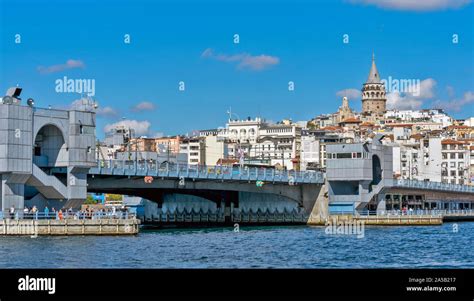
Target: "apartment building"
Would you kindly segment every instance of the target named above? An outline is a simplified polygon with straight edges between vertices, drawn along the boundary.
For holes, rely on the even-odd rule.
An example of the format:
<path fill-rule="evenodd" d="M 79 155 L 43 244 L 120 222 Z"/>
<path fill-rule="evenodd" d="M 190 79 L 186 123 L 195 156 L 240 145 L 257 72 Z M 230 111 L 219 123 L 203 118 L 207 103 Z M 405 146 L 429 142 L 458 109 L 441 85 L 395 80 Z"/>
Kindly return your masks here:
<path fill-rule="evenodd" d="M 470 158 L 471 154 L 468 142 L 451 139 L 445 139 L 441 141 L 442 155 L 442 160 L 441 181 L 445 183 L 458 184 L 468 184 L 470 181 L 470 177 L 469 173 L 470 169 Z"/>
<path fill-rule="evenodd" d="M 197 136 L 195 137 L 183 138 L 180 144 L 180 151 L 179 149 L 180 154 L 186 154 L 188 159 L 188 165 L 205 165 L 205 138 Z"/>

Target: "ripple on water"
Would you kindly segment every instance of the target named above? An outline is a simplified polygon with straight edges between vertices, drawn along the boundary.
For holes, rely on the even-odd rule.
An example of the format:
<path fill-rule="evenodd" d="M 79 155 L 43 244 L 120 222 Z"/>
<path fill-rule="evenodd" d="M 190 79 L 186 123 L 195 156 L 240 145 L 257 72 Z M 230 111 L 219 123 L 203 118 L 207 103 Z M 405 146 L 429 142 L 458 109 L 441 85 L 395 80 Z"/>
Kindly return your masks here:
<path fill-rule="evenodd" d="M 451 224 L 429 227 L 366 227 L 363 238 L 341 235 L 327 235 L 322 227 L 240 227 L 240 232 L 234 232 L 232 227 L 223 228 L 146 230 L 137 236 L 127 237 L 103 237 L 99 236 L 69 237 L 3 237 L 0 246 L 0 267 L 35 268 L 156 268 L 400 268 L 473 268 L 474 223 L 459 223 L 459 231 L 455 233 Z"/>

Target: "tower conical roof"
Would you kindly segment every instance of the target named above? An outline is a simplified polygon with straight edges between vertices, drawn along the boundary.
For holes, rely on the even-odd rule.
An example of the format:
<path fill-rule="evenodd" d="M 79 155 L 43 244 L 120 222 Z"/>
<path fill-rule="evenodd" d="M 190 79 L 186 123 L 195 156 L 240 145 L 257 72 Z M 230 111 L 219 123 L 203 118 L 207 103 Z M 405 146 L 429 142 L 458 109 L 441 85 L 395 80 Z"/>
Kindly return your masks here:
<path fill-rule="evenodd" d="M 370 70 L 368 78 L 367 83 L 381 83 L 380 77 L 375 63 L 375 56 L 373 53 L 372 59 L 372 63 L 371 70 Z"/>

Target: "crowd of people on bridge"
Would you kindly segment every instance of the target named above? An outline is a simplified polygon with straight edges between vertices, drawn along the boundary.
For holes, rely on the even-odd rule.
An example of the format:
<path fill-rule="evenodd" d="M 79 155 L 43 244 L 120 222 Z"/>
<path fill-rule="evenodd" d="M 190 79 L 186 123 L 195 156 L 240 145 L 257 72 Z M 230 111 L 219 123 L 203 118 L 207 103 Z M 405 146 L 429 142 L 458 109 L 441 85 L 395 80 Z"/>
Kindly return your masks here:
<path fill-rule="evenodd" d="M 11 219 L 55 219 L 59 220 L 68 219 L 90 219 L 113 218 L 128 218 L 129 214 L 129 209 L 125 205 L 118 208 L 114 206 L 102 208 L 94 208 L 86 205 L 83 209 L 74 211 L 72 207 L 68 208 L 63 208 L 56 210 L 53 206 L 51 210 L 46 206 L 41 213 L 35 205 L 30 208 L 25 206 L 23 210 L 18 210 L 13 206 L 11 206 L 7 216 Z"/>

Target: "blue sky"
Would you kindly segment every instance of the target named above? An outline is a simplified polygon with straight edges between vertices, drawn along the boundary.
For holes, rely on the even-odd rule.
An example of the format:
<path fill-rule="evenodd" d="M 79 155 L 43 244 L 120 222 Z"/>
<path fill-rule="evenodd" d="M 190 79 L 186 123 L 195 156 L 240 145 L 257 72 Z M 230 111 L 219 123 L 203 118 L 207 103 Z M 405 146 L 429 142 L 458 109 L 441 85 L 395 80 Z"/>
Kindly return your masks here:
<path fill-rule="evenodd" d="M 474 5 L 466 0 L 429 0 L 421 1 L 399 0 L 299 1 L 130 1 L 103 1 L 1 0 L 0 90 L 19 84 L 23 87 L 23 98 L 33 97 L 39 107 L 66 107 L 80 96 L 76 93 L 57 93 L 55 80 L 64 78 L 95 80 L 95 98 L 100 104 L 97 120 L 99 137 L 106 126 L 125 120 L 137 127 L 137 132 L 150 135 L 161 133 L 170 135 L 226 125 L 228 107 L 241 118 L 259 116 L 275 121 L 287 118 L 306 120 L 323 113 L 335 112 L 341 102 L 341 95 L 346 94 L 351 98 L 350 106 L 360 111 L 360 97 L 356 92 L 367 79 L 373 50 L 381 78 L 418 79 L 423 83 L 421 96 L 399 94 L 391 96 L 391 106 L 399 108 L 418 108 L 441 107 L 458 119 L 474 115 Z M 294 81 L 295 91 L 288 91 L 288 81 Z M 184 81 L 186 91 L 179 91 L 179 81 Z M 130 34 L 130 44 L 124 43 L 124 34 Z M 21 43 L 15 43 L 15 34 L 21 34 Z M 349 34 L 349 43 L 343 43 L 343 34 Z M 239 35 L 240 43 L 234 44 L 234 33 Z M 457 34 L 459 42 L 453 44 L 453 34 Z"/>

